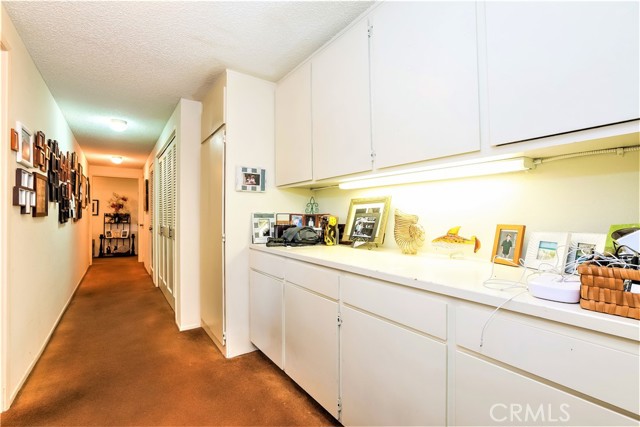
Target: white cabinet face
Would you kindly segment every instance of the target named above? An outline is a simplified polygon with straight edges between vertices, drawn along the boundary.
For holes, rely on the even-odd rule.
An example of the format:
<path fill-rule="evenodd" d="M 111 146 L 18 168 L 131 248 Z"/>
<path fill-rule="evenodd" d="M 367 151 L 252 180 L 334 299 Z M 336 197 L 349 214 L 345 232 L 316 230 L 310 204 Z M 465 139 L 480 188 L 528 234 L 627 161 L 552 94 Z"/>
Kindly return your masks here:
<path fill-rule="evenodd" d="M 488 97 L 491 145 L 496 145 L 585 129 L 639 118 L 639 19 L 638 2 L 577 2 L 556 1 L 552 2 L 486 2 L 486 26 Z"/>
<path fill-rule="evenodd" d="M 325 298 L 294 285 L 287 283 L 285 287 L 285 372 L 330 413 L 338 418 L 338 303 Z"/>
<path fill-rule="evenodd" d="M 476 6 L 474 2 L 388 2 L 377 8 L 372 15 L 371 64 L 373 147 L 376 154 L 374 167 L 381 168 L 480 150 L 477 37 L 476 26 Z"/>
<path fill-rule="evenodd" d="M 608 426 L 637 425 L 636 421 L 605 408 L 565 392 L 480 359 L 474 356 L 457 351 L 455 361 L 455 425 L 557 425 Z"/>
<path fill-rule="evenodd" d="M 342 413 L 341 422 L 345 425 L 446 425 L 446 345 L 356 310 L 343 306 L 341 310 L 342 322 L 341 331 Z"/>
<path fill-rule="evenodd" d="M 283 282 L 250 269 L 250 338 L 253 344 L 282 369 L 283 365 L 283 331 L 282 327 L 283 309 Z"/>
<path fill-rule="evenodd" d="M 311 115 L 311 63 L 308 62 L 281 81 L 276 88 L 275 99 L 275 177 L 276 185 L 285 185 L 312 180 L 312 138 Z"/>
<path fill-rule="evenodd" d="M 365 19 L 356 25 L 315 56 L 312 60 L 312 109 L 313 131 L 313 164 L 314 178 L 317 180 L 371 170 L 371 132 L 369 82 L 369 64 L 367 23 Z"/>

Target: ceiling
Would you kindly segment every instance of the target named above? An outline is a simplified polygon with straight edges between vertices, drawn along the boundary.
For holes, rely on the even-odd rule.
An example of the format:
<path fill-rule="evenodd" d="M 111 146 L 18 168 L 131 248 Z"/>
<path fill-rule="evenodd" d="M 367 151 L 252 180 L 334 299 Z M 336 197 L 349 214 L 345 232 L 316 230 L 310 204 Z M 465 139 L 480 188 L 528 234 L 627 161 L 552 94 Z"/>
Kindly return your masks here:
<path fill-rule="evenodd" d="M 110 155 L 122 155 L 125 160 L 121 167 L 141 168 L 180 98 L 200 100 L 211 83 L 227 68 L 272 81 L 277 81 L 330 39 L 374 3 L 361 1 L 261 1 L 255 2 L 185 1 L 3 1 L 2 3 L 61 109 L 73 133 L 91 165 L 109 165 Z M 128 129 L 118 134 L 108 127 L 109 118 L 119 118 L 128 121 Z"/>

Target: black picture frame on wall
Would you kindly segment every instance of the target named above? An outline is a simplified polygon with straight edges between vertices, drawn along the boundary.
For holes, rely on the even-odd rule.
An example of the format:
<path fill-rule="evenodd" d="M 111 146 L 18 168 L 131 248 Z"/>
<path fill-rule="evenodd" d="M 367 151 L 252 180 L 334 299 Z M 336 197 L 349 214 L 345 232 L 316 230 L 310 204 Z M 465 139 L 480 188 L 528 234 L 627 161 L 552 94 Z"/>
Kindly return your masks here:
<path fill-rule="evenodd" d="M 147 179 L 145 179 L 145 192 L 144 207 L 144 211 L 147 212 L 149 211 L 149 180 Z"/>
<path fill-rule="evenodd" d="M 93 200 L 92 201 L 92 208 L 91 213 L 92 211 L 92 216 L 98 216 L 99 214 L 99 200 L 95 199 Z"/>

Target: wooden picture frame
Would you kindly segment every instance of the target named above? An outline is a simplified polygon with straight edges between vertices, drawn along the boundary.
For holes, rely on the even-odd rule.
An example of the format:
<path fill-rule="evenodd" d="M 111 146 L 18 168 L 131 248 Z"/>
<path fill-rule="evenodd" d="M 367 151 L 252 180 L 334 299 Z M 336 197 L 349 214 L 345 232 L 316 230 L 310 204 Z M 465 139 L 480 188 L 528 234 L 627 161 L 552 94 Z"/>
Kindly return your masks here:
<path fill-rule="evenodd" d="M 511 266 L 519 266 L 521 257 L 526 225 L 516 225 L 498 224 L 496 228 L 492 256 L 492 261 L 496 263 Z"/>
<path fill-rule="evenodd" d="M 342 238 L 342 242 L 363 241 L 378 244 L 382 244 L 384 240 L 391 200 L 391 196 L 385 196 L 381 197 L 352 199 L 346 221 L 345 228 Z"/>
<path fill-rule="evenodd" d="M 291 225 L 300 227 L 304 226 L 304 215 L 302 214 L 290 214 L 290 218 L 289 223 Z"/>
<path fill-rule="evenodd" d="M 93 200 L 92 201 L 92 216 L 98 216 L 99 214 L 99 200 L 97 199 Z"/>
<path fill-rule="evenodd" d="M 145 179 L 145 192 L 144 207 L 144 211 L 147 212 L 149 211 L 149 180 L 147 179 Z"/>
<path fill-rule="evenodd" d="M 16 160 L 19 163 L 29 168 L 33 167 L 33 161 L 34 157 L 33 148 L 33 142 L 34 138 L 32 132 L 25 127 L 21 122 L 16 122 L 16 130 L 18 134 L 18 148 Z"/>
<path fill-rule="evenodd" d="M 35 201 L 36 201 L 35 206 L 32 212 L 32 217 L 41 217 L 48 216 L 48 182 L 47 177 L 38 173 L 34 173 L 34 179 Z"/>
<path fill-rule="evenodd" d="M 11 132 L 11 147 L 10 145 L 11 150 L 17 152 L 19 149 L 19 137 L 18 132 L 14 129 L 12 127 Z"/>
<path fill-rule="evenodd" d="M 525 266 L 531 268 L 543 271 L 546 270 L 553 270 L 559 273 L 563 271 L 566 259 L 569 240 L 569 233 L 565 232 L 533 232 L 530 236 L 525 257 Z"/>

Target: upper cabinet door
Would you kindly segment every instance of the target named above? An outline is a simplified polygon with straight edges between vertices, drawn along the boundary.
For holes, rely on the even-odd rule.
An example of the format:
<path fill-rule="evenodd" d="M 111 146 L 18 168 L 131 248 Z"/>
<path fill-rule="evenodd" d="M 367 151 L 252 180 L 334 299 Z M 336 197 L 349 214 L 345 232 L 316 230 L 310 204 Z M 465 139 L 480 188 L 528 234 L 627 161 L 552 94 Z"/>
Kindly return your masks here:
<path fill-rule="evenodd" d="M 563 133 L 635 119 L 639 118 L 639 45 L 638 2 L 491 2 L 486 4 L 488 100 L 491 144 L 496 145 Z"/>
<path fill-rule="evenodd" d="M 278 186 L 312 180 L 312 138 L 311 115 L 311 63 L 307 62 L 294 72 L 278 83 L 275 94 L 275 179 Z"/>
<path fill-rule="evenodd" d="M 472 2 L 388 2 L 377 8 L 372 15 L 371 58 L 371 85 L 373 130 L 373 145 L 376 167 L 386 167 L 480 150 L 476 5 Z"/>
<path fill-rule="evenodd" d="M 368 23 L 364 19 L 312 58 L 312 107 L 313 129 L 313 172 L 316 180 L 371 170 L 371 129 L 369 83 L 368 28 Z"/>

